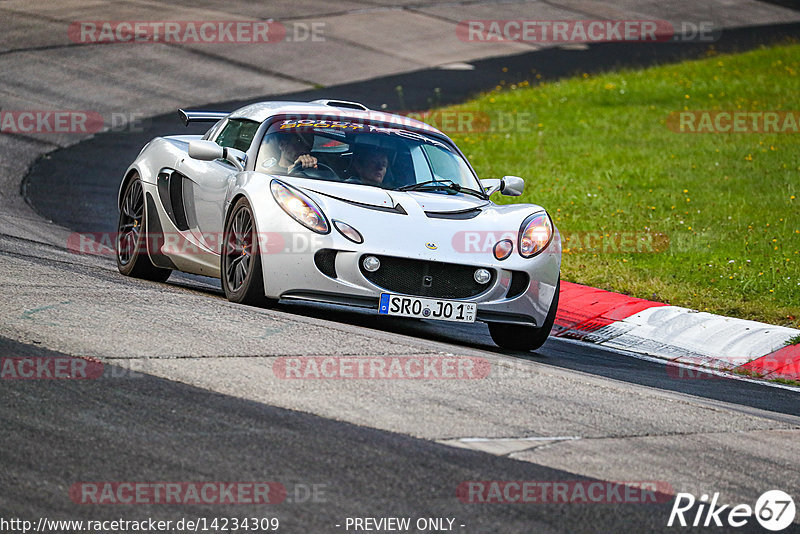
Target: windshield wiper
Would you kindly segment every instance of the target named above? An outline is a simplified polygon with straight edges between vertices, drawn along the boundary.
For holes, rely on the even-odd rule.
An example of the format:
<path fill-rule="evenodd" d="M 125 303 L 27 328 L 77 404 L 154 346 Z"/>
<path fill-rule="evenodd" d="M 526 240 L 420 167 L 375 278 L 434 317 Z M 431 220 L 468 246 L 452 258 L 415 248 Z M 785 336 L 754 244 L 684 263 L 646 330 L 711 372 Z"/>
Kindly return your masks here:
<path fill-rule="evenodd" d="M 398 189 L 400 191 L 418 191 L 431 190 L 448 189 L 453 191 L 472 195 L 482 199 L 486 199 L 486 194 L 469 188 L 464 187 L 452 180 L 447 179 L 445 180 L 432 180 L 403 186 Z"/>
<path fill-rule="evenodd" d="M 406 191 L 422 189 L 426 187 L 431 187 L 432 184 L 441 184 L 442 187 L 449 187 L 457 191 L 461 189 L 461 185 L 451 180 L 448 179 L 444 180 L 431 180 L 418 183 L 411 184 L 398 188 L 399 191 Z"/>
<path fill-rule="evenodd" d="M 460 189 L 460 192 L 472 195 L 484 200 L 488 198 L 485 194 L 485 193 L 469 188 L 463 187 L 463 185 Z"/>

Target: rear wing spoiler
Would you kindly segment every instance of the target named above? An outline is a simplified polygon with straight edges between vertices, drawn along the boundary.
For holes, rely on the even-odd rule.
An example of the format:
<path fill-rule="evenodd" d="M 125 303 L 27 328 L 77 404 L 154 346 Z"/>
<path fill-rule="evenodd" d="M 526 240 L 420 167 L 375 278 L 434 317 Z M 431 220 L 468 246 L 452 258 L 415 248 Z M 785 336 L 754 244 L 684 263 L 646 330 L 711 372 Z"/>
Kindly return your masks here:
<path fill-rule="evenodd" d="M 186 126 L 194 122 L 216 122 L 228 116 L 229 112 L 203 111 L 195 111 L 179 109 L 179 114 L 182 121 Z"/>

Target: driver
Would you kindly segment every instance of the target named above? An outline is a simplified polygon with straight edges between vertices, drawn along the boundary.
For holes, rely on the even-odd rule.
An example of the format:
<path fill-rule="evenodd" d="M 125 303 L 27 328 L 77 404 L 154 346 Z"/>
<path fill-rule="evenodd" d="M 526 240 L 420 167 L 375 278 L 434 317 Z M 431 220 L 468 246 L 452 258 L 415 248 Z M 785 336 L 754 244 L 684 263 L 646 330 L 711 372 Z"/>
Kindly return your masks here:
<path fill-rule="evenodd" d="M 263 165 L 270 170 L 284 174 L 287 174 L 290 168 L 298 166 L 302 168 L 317 168 L 317 158 L 309 154 L 310 148 L 309 144 L 299 135 L 295 133 L 276 133 L 277 142 L 280 153 L 280 159 L 271 158 Z"/>
<path fill-rule="evenodd" d="M 388 169 L 388 155 L 384 152 L 380 150 L 372 148 L 362 148 L 354 153 L 350 181 L 359 182 L 368 185 L 380 186 L 382 185 Z"/>

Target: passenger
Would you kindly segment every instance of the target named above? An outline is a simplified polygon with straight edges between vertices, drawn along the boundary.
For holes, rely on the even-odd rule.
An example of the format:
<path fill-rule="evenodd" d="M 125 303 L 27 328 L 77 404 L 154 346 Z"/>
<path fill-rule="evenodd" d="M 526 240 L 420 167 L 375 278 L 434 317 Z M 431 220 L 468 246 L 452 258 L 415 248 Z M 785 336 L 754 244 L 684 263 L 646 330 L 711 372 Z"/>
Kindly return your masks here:
<path fill-rule="evenodd" d="M 389 159 L 386 153 L 377 149 L 369 148 L 358 149 L 354 152 L 349 181 L 369 185 L 380 186 L 383 184 L 388 168 Z"/>

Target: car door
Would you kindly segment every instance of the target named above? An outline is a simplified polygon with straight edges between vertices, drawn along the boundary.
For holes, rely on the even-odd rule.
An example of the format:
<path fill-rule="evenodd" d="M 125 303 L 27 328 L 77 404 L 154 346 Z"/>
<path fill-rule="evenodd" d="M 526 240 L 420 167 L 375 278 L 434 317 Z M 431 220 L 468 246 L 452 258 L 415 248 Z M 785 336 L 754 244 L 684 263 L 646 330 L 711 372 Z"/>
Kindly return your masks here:
<path fill-rule="evenodd" d="M 178 165 L 178 171 L 185 177 L 183 190 L 188 226 L 201 243 L 218 253 L 220 249 L 224 222 L 224 202 L 229 182 L 234 179 L 238 171 L 231 163 L 225 160 L 203 161 L 193 159 L 187 156 Z M 249 149 L 260 123 L 254 121 L 239 119 L 229 119 L 213 140 L 221 146 L 245 151 Z"/>

